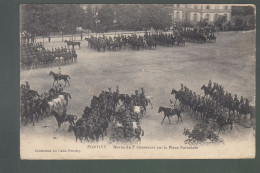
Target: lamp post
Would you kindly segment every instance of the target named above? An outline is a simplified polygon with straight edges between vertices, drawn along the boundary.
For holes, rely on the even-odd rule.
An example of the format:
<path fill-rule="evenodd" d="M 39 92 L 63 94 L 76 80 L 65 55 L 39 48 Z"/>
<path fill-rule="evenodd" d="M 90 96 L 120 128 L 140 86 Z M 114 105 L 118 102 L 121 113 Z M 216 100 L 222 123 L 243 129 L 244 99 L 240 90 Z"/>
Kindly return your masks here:
<path fill-rule="evenodd" d="M 117 19 L 116 18 L 113 20 L 115 32 L 115 37 L 116 35 L 116 27 Z"/>
<path fill-rule="evenodd" d="M 96 38 L 97 36 L 98 25 L 100 22 L 100 20 L 95 20 L 96 26 Z"/>
<path fill-rule="evenodd" d="M 115 31 L 115 37 L 116 35 L 116 25 L 117 21 L 116 16 L 116 11 L 114 11 L 114 18 L 113 22 Z"/>
<path fill-rule="evenodd" d="M 100 19 L 99 21 L 98 16 L 99 14 L 97 10 L 95 14 L 95 18 L 96 30 L 96 38 L 97 36 L 98 24 L 100 23 Z"/>

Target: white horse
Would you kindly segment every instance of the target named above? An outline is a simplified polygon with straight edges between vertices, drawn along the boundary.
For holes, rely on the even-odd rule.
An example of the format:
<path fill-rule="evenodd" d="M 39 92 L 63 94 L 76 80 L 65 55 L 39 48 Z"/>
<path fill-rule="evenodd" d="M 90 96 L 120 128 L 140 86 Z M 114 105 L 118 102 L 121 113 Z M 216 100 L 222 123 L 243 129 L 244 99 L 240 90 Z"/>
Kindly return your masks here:
<path fill-rule="evenodd" d="M 133 129 L 135 129 L 139 128 L 138 122 L 133 121 L 132 123 L 133 127 Z"/>
<path fill-rule="evenodd" d="M 61 106 L 64 107 L 67 105 L 67 101 L 65 99 L 64 95 L 60 95 L 59 94 L 58 99 L 60 99 Z"/>
<path fill-rule="evenodd" d="M 153 98 L 153 96 L 145 96 L 145 97 L 147 104 L 147 106 L 149 102 L 151 106 L 151 109 L 153 109 L 153 105 L 152 105 L 151 101 Z"/>
<path fill-rule="evenodd" d="M 51 114 L 51 112 L 56 110 L 57 108 L 54 102 L 50 101 L 49 103 L 48 101 L 49 109 L 49 114 Z"/>
<path fill-rule="evenodd" d="M 64 57 L 55 57 L 55 62 L 58 63 L 63 64 L 64 62 Z"/>
<path fill-rule="evenodd" d="M 142 117 L 144 112 L 144 110 L 142 106 L 134 106 L 134 114 L 135 112 L 138 116 L 138 117 Z M 141 116 L 139 116 L 139 115 L 140 115 Z"/>
<path fill-rule="evenodd" d="M 61 99 L 59 98 L 55 98 L 57 99 L 53 99 L 52 101 L 56 106 L 56 108 L 60 108 L 61 106 Z"/>

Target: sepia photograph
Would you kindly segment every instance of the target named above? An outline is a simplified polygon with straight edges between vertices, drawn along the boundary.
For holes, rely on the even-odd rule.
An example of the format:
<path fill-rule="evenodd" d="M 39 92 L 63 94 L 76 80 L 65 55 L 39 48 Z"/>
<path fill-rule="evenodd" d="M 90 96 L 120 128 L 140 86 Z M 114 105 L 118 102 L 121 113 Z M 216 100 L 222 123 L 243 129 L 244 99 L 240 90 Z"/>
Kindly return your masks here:
<path fill-rule="evenodd" d="M 236 159 L 255 158 L 256 122 L 255 110 L 256 88 L 256 7 L 250 4 L 62 4 L 20 4 L 20 116 L 20 142 L 20 158 L 28 160 L 51 160 L 142 159 Z"/>

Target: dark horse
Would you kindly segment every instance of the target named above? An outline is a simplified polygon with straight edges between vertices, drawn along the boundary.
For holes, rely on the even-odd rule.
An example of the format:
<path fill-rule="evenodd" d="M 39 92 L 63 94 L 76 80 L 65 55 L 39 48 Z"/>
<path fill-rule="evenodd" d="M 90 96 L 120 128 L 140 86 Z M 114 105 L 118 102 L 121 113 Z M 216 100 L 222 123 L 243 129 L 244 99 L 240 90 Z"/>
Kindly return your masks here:
<path fill-rule="evenodd" d="M 211 88 L 210 87 L 206 87 L 204 84 L 201 88 L 202 91 L 203 89 L 206 96 L 208 95 L 211 96 Z"/>
<path fill-rule="evenodd" d="M 65 40 L 65 43 L 66 41 L 68 48 L 70 45 L 74 48 L 73 49 L 75 48 L 73 47 L 77 45 L 80 49 L 80 42 L 69 41 Z"/>
<path fill-rule="evenodd" d="M 182 95 L 181 91 L 178 91 L 174 89 L 173 88 L 171 94 L 173 95 L 174 93 L 175 97 L 175 101 L 174 105 L 175 105 L 177 100 L 179 100 L 181 103 L 181 93 Z"/>
<path fill-rule="evenodd" d="M 170 118 L 169 117 L 173 116 L 173 115 L 177 115 L 178 117 L 178 121 L 176 122 L 179 122 L 179 118 L 181 118 L 181 122 L 182 122 L 181 111 L 174 109 L 162 107 L 159 107 L 158 113 L 162 112 L 163 110 L 164 114 L 164 117 L 161 123 L 162 125 L 165 118 L 166 116 L 167 118 L 168 116 L 169 123 L 170 125 Z"/>
<path fill-rule="evenodd" d="M 216 122 L 217 122 L 219 128 L 218 135 L 222 129 L 224 133 L 225 131 L 225 127 L 229 125 L 230 125 L 230 128 L 232 131 L 233 127 L 233 119 L 232 121 L 231 117 L 229 117 L 227 118 L 222 115 L 219 116 L 218 115 L 215 121 Z"/>
<path fill-rule="evenodd" d="M 75 115 L 64 114 L 62 115 L 58 114 L 56 111 L 52 111 L 51 114 L 53 114 L 55 116 L 56 120 L 58 123 L 58 128 L 60 128 L 61 124 L 65 122 L 70 122 L 68 123 L 72 126 L 75 126 L 76 125 L 74 121 L 75 120 L 77 120 L 77 116 Z"/>
<path fill-rule="evenodd" d="M 56 80 L 57 84 L 59 80 L 64 80 L 65 84 L 65 86 L 64 84 L 65 87 L 67 82 L 70 87 L 70 85 L 68 79 L 70 79 L 69 75 L 67 75 L 57 74 L 52 71 L 50 71 L 49 75 L 52 75 L 54 79 L 53 85 L 53 87 Z"/>

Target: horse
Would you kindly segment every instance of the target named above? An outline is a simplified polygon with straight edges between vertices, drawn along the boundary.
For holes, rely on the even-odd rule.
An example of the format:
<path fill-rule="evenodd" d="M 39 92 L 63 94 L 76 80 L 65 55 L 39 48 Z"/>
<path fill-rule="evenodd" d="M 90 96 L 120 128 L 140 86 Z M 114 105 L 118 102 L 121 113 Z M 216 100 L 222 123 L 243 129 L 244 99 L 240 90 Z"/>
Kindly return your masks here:
<path fill-rule="evenodd" d="M 211 96 L 211 88 L 210 87 L 206 87 L 204 84 L 201 88 L 202 91 L 203 89 L 206 96 L 208 95 Z"/>
<path fill-rule="evenodd" d="M 225 129 L 224 127 L 228 125 L 230 125 L 230 128 L 232 131 L 233 127 L 233 121 L 230 117 L 226 118 L 222 115 L 220 115 L 218 116 L 217 117 L 215 121 L 218 125 L 219 127 L 218 135 L 222 129 L 225 133 Z"/>
<path fill-rule="evenodd" d="M 47 109 L 49 106 L 48 101 L 45 97 L 43 100 L 42 98 L 40 105 L 39 103 L 39 108 L 41 112 L 42 116 L 42 120 L 43 118 L 44 113 L 46 118 L 47 110 Z"/>
<path fill-rule="evenodd" d="M 243 105 L 240 105 L 238 112 L 239 112 L 240 116 L 244 115 L 244 119 L 246 120 L 246 116 L 249 114 L 250 115 L 251 125 L 253 124 L 252 121 L 254 117 L 255 119 L 255 106 L 249 106 L 247 107 Z M 239 120 L 240 122 L 240 117 Z"/>
<path fill-rule="evenodd" d="M 68 99 L 72 99 L 71 95 L 69 93 L 65 92 L 59 92 L 60 95 L 63 95 L 66 102 L 66 107 L 68 104 Z"/>
<path fill-rule="evenodd" d="M 140 135 L 143 136 L 144 136 L 144 132 L 138 124 L 138 122 L 132 122 L 133 130 L 134 134 L 133 132 L 135 139 L 137 139 L 137 143 L 140 142 L 141 142 L 141 138 Z"/>
<path fill-rule="evenodd" d="M 22 121 L 25 120 L 25 124 L 24 124 L 25 126 L 28 122 L 29 117 L 33 123 L 33 127 L 35 125 L 34 122 L 34 114 L 37 120 L 38 123 L 38 117 L 35 107 L 35 103 L 31 101 L 32 102 L 27 102 L 23 107 L 23 112 L 21 112 L 21 119 Z"/>
<path fill-rule="evenodd" d="M 205 111 L 204 113 L 204 111 L 205 109 L 203 104 L 199 105 L 201 104 L 195 103 L 192 108 L 193 110 L 191 116 L 193 113 L 197 113 L 195 115 L 197 121 L 199 119 L 198 112 L 201 116 L 202 121 L 203 120 Z"/>
<path fill-rule="evenodd" d="M 140 118 L 142 118 L 144 113 L 144 110 L 142 106 L 134 106 L 134 113 L 137 113 L 135 114 L 140 115 Z"/>
<path fill-rule="evenodd" d="M 158 113 L 162 112 L 163 111 L 164 113 L 164 117 L 161 123 L 162 125 L 165 118 L 166 117 L 168 117 L 169 122 L 170 125 L 170 120 L 169 116 L 170 117 L 174 115 L 177 115 L 178 116 L 178 120 L 177 123 L 178 123 L 180 118 L 181 118 L 181 122 L 182 122 L 181 111 L 175 109 L 162 107 L 159 107 Z"/>
<path fill-rule="evenodd" d="M 57 99 L 61 99 L 58 101 L 60 101 L 61 107 L 63 107 L 67 106 L 68 103 L 65 99 L 64 95 L 59 95 Z"/>
<path fill-rule="evenodd" d="M 65 40 L 64 42 L 66 42 L 69 49 L 70 44 L 74 49 L 74 46 L 78 46 L 80 50 L 80 42 L 76 42 L 70 41 Z"/>
<path fill-rule="evenodd" d="M 55 116 L 56 120 L 58 123 L 58 128 L 60 128 L 61 124 L 65 122 L 70 122 L 68 123 L 72 126 L 75 126 L 76 125 L 74 121 L 75 119 L 76 121 L 77 117 L 76 115 L 71 115 L 67 114 L 61 115 L 54 110 L 50 113 L 53 114 Z"/>
<path fill-rule="evenodd" d="M 153 109 L 153 105 L 152 105 L 151 101 L 153 98 L 153 96 L 145 96 L 146 101 L 146 105 L 148 105 L 150 102 L 151 108 L 152 109 Z"/>
<path fill-rule="evenodd" d="M 56 110 L 57 108 L 56 104 L 54 102 L 50 101 L 48 102 L 49 114 L 51 114 L 51 112 Z"/>
<path fill-rule="evenodd" d="M 52 101 L 56 106 L 57 109 L 59 109 L 63 107 L 64 107 L 62 102 L 61 98 L 55 98 L 57 99 L 53 99 Z"/>
<path fill-rule="evenodd" d="M 59 80 L 64 80 L 65 84 L 64 86 L 66 86 L 67 82 L 70 87 L 70 85 L 68 79 L 70 79 L 70 76 L 68 75 L 57 74 L 52 71 L 50 71 L 49 75 L 52 75 L 54 79 L 53 85 L 53 87 L 56 80 L 57 83 L 57 85 Z"/>
<path fill-rule="evenodd" d="M 101 126 L 102 134 L 103 132 L 106 136 L 107 134 L 108 122 L 106 117 L 102 116 L 100 116 L 97 121 Z"/>
<path fill-rule="evenodd" d="M 212 35 L 208 35 L 210 36 L 207 36 L 208 41 L 211 42 L 211 40 L 214 40 L 216 43 L 216 36 Z"/>
<path fill-rule="evenodd" d="M 171 94 L 173 95 L 174 93 L 175 97 L 175 102 L 174 105 L 178 99 L 180 102 L 181 100 L 180 101 L 181 97 L 181 91 L 178 91 L 174 89 L 173 88 Z"/>
<path fill-rule="evenodd" d="M 84 133 L 82 133 L 82 129 L 80 127 L 76 126 L 70 126 L 69 130 L 69 132 L 71 128 L 72 129 L 74 133 L 76 139 L 76 143 L 78 139 L 82 142 L 83 136 L 84 138 Z"/>

